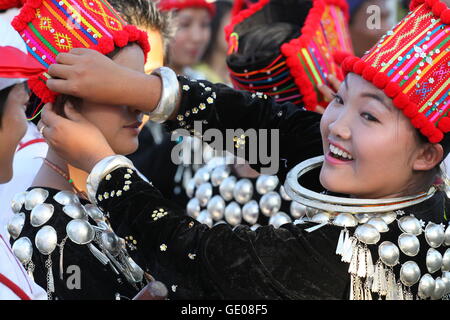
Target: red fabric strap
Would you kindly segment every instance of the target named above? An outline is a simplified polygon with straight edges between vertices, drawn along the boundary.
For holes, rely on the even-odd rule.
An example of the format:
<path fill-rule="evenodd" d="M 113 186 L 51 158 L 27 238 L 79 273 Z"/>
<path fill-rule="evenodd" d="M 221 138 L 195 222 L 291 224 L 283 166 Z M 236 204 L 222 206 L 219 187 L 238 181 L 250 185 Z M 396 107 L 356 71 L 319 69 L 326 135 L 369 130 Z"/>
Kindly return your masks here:
<path fill-rule="evenodd" d="M 37 138 L 39 139 L 35 139 L 25 142 L 26 143 L 21 143 L 20 142 L 19 147 L 16 152 L 17 152 L 21 150 L 28 146 L 33 144 L 46 142 L 46 140 L 42 138 Z"/>
<path fill-rule="evenodd" d="M 21 300 L 31 300 L 31 299 L 22 289 L 9 279 L 7 277 L 0 273 L 0 283 L 4 284 L 4 285 L 17 295 Z"/>

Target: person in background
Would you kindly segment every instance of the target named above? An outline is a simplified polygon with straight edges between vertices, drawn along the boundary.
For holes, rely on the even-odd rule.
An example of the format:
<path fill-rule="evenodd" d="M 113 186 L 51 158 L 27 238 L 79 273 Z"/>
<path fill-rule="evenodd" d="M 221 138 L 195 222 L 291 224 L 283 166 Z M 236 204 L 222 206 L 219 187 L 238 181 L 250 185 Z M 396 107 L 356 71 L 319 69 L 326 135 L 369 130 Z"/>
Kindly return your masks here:
<path fill-rule="evenodd" d="M 216 13 L 211 22 L 211 39 L 201 60 L 201 63 L 194 67 L 194 70 L 198 71 L 204 74 L 206 79 L 214 83 L 219 82 L 232 85 L 229 77 L 229 73 L 226 62 L 228 46 L 225 37 L 224 28 L 230 21 L 231 17 L 232 1 L 228 0 L 219 0 L 215 2 L 216 9 Z"/>
<path fill-rule="evenodd" d="M 166 65 L 172 69 L 178 74 L 200 79 L 205 77 L 198 72 L 195 72 L 192 68 L 195 64 L 199 62 L 205 51 L 210 40 L 211 32 L 211 20 L 215 13 L 215 8 L 214 4 L 205 0 L 160 0 L 158 4 L 159 9 L 164 12 L 168 11 L 173 12 L 174 24 L 176 30 L 174 36 L 169 43 L 167 61 Z"/>

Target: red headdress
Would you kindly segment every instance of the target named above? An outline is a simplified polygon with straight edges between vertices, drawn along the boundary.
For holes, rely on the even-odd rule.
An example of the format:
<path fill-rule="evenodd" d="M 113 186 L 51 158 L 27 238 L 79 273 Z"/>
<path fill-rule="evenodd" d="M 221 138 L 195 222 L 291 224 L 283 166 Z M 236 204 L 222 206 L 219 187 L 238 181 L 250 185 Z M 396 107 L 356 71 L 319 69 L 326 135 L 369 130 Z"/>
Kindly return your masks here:
<path fill-rule="evenodd" d="M 55 56 L 62 52 L 67 52 L 74 48 L 87 48 L 96 50 L 104 54 L 110 53 L 117 47 L 123 47 L 132 42 L 137 42 L 144 52 L 145 58 L 150 48 L 146 32 L 126 23 L 112 7 L 104 0 L 0 0 L 0 7 L 6 8 L 24 4 L 18 16 L 13 19 L 12 24 L 25 42 L 28 53 L 33 56 L 46 70 L 29 80 L 29 88 L 44 102 L 53 102 L 57 94 L 49 90 L 45 84 L 50 77 L 46 71 L 50 64 L 56 63 Z"/>
<path fill-rule="evenodd" d="M 431 143 L 436 143 L 442 140 L 444 133 L 450 132 L 450 80 L 449 76 L 450 68 L 450 9 L 440 0 L 413 0 L 410 7 L 411 11 L 399 24 L 385 35 L 381 39 L 362 59 L 355 57 L 347 57 L 342 64 L 343 69 L 346 74 L 352 72 L 358 74 L 385 92 L 388 97 L 392 98 L 393 102 L 422 134 L 428 138 Z"/>
<path fill-rule="evenodd" d="M 275 0 L 261 0 L 240 11 L 239 9 L 246 6 L 243 1 L 236 1 L 234 6 L 231 24 L 225 28 L 226 37 L 229 45 L 229 56 L 227 60 L 233 85 L 239 89 L 257 92 L 262 92 L 273 97 L 279 102 L 289 101 L 299 105 L 304 105 L 307 110 L 314 110 L 319 105 L 323 106 L 327 105 L 317 88 L 323 84 L 328 84 L 327 76 L 333 73 L 339 80 L 344 78 L 336 59 L 343 55 L 347 56 L 353 52 L 348 29 L 348 6 L 345 0 L 299 0 L 295 1 Z M 258 61 L 257 54 L 262 53 L 259 48 L 255 48 L 255 57 L 249 57 L 247 64 L 233 64 L 233 58 L 242 55 L 239 51 L 240 42 L 244 41 L 245 36 L 253 32 L 258 32 L 258 27 L 264 25 L 271 25 L 278 22 L 299 25 L 298 36 L 287 40 L 276 52 L 263 52 L 264 61 Z M 265 58 L 270 54 L 271 58 Z"/>
<path fill-rule="evenodd" d="M 209 12 L 212 17 L 215 13 L 215 6 L 212 1 L 202 0 L 160 0 L 158 3 L 158 8 L 163 11 L 177 10 L 181 10 L 187 8 L 195 7 L 202 8 L 206 8 Z"/>

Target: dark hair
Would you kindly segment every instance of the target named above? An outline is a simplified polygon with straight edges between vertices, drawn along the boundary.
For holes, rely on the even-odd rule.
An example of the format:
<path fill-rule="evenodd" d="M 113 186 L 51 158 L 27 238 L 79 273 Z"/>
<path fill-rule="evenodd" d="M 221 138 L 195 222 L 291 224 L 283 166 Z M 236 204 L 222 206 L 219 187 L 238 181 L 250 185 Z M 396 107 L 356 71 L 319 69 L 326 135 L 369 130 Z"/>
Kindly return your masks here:
<path fill-rule="evenodd" d="M 10 86 L 6 88 L 5 88 L 0 91 L 0 129 L 2 125 L 2 119 L 4 108 L 5 105 L 8 97 L 11 90 L 14 86 Z"/>
<path fill-rule="evenodd" d="M 228 0 L 219 0 L 215 2 L 216 12 L 211 22 L 211 38 L 210 36 L 211 41 L 209 41 L 208 45 L 205 51 L 201 60 L 204 61 L 209 61 L 214 50 L 216 45 L 216 43 L 220 29 L 219 29 L 225 16 L 231 11 L 232 7 L 232 2 Z"/>

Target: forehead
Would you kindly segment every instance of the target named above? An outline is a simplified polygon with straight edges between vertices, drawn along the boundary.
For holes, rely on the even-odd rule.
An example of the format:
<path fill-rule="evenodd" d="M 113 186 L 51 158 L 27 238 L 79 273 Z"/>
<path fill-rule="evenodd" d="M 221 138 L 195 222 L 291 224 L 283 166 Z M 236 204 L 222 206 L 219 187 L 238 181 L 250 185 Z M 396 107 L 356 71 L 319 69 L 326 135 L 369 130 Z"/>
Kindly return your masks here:
<path fill-rule="evenodd" d="M 144 68 L 144 55 L 142 50 L 139 45 L 133 43 L 130 45 L 123 48 L 114 56 L 112 60 L 118 64 L 136 71 L 143 72 Z"/>
<path fill-rule="evenodd" d="M 194 7 L 190 7 L 192 8 L 187 8 L 180 10 L 176 13 L 176 18 L 178 19 L 182 19 L 184 20 L 197 18 L 201 19 L 206 18 L 210 18 L 208 10 L 206 8 Z"/>

